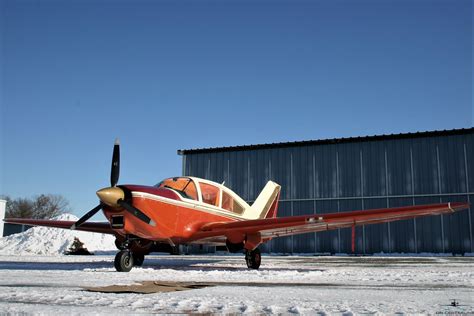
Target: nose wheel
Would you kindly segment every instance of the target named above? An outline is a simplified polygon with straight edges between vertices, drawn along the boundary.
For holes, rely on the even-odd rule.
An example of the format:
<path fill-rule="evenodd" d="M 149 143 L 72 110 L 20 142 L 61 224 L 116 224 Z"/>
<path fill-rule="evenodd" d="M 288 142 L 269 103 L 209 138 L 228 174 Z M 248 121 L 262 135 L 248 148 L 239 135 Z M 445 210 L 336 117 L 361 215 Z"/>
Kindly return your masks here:
<path fill-rule="evenodd" d="M 257 248 L 251 251 L 247 250 L 246 250 L 245 254 L 245 258 L 247 266 L 250 269 L 257 269 L 260 267 L 261 261 L 261 253 L 259 249 Z"/>
<path fill-rule="evenodd" d="M 118 272 L 128 272 L 132 269 L 134 262 L 132 254 L 129 250 L 122 250 L 116 254 L 114 262 L 115 267 Z"/>

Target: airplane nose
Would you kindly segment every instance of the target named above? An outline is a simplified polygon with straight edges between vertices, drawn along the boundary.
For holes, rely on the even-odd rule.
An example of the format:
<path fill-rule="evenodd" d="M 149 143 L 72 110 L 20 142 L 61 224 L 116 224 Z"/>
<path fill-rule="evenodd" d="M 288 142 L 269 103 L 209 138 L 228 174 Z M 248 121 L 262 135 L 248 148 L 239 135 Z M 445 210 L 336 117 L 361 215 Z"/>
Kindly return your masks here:
<path fill-rule="evenodd" d="M 123 200 L 125 196 L 125 194 L 123 190 L 117 187 L 108 187 L 97 191 L 96 193 L 100 200 L 105 204 L 109 206 L 117 208 L 119 206 L 117 202 L 119 200 Z"/>

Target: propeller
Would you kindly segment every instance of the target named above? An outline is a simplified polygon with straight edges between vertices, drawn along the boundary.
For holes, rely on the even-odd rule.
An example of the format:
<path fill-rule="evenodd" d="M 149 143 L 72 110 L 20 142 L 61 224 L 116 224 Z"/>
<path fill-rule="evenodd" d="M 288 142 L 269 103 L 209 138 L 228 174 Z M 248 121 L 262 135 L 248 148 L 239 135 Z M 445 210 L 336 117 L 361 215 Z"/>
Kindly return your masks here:
<path fill-rule="evenodd" d="M 70 229 L 74 230 L 75 229 L 81 225 L 97 213 L 102 207 L 102 203 L 100 204 L 91 210 L 83 216 L 70 227 Z"/>
<path fill-rule="evenodd" d="M 120 145 L 118 137 L 114 144 L 112 159 L 110 181 L 111 187 L 102 189 L 96 192 L 101 202 L 98 205 L 83 216 L 69 228 L 73 230 L 80 226 L 93 216 L 106 205 L 110 206 L 113 208 L 122 208 L 140 220 L 152 226 L 156 226 L 156 223 L 140 210 L 131 204 L 125 201 L 125 193 L 123 189 L 117 186 L 120 170 Z"/>
<path fill-rule="evenodd" d="M 118 137 L 115 141 L 113 151 L 110 181 L 111 183 L 111 187 L 115 187 L 117 183 L 119 178 L 120 168 L 120 145 Z"/>

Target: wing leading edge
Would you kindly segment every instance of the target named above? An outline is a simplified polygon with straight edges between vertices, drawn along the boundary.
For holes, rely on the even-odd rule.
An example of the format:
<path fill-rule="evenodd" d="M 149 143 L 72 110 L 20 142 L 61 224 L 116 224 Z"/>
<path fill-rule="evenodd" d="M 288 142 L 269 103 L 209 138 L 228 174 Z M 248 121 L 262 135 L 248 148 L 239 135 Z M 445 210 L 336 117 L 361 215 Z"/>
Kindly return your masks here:
<path fill-rule="evenodd" d="M 74 221 L 68 221 L 46 220 L 23 219 L 21 218 L 8 218 L 3 220 L 5 223 L 18 224 L 37 226 L 53 227 L 57 228 L 68 229 L 76 222 Z M 108 222 L 87 222 L 76 228 L 76 230 L 83 231 L 108 234 L 115 234 Z"/>
<path fill-rule="evenodd" d="M 430 215 L 437 215 L 454 212 L 469 208 L 469 203 L 446 203 L 444 204 L 437 204 L 405 207 L 378 209 L 357 211 L 338 213 L 320 214 L 253 220 L 248 220 L 226 223 L 217 222 L 204 224 L 199 231 L 193 236 L 192 240 L 211 239 L 218 237 L 223 237 L 235 234 L 255 234 L 259 233 L 262 239 L 300 234 L 311 232 L 323 231 L 356 226 L 388 222 L 413 218 Z"/>

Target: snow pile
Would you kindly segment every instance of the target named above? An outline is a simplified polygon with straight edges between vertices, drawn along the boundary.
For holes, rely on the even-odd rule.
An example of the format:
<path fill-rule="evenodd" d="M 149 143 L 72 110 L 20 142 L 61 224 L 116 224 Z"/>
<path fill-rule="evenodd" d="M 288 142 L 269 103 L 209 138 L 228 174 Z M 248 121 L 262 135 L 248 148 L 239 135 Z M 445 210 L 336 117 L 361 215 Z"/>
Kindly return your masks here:
<path fill-rule="evenodd" d="M 29 255 L 33 254 L 46 255 L 55 255 L 62 254 L 70 248 L 76 236 L 83 243 L 85 248 L 92 252 L 97 251 L 104 251 L 117 250 L 114 243 L 115 239 L 114 235 L 109 235 L 96 233 L 77 231 L 48 227 L 42 227 L 36 226 L 22 233 L 11 235 L 6 237 L 0 238 L 0 254 L 5 255 Z M 56 218 L 56 220 L 75 221 L 79 219 L 71 214 L 63 214 Z"/>

